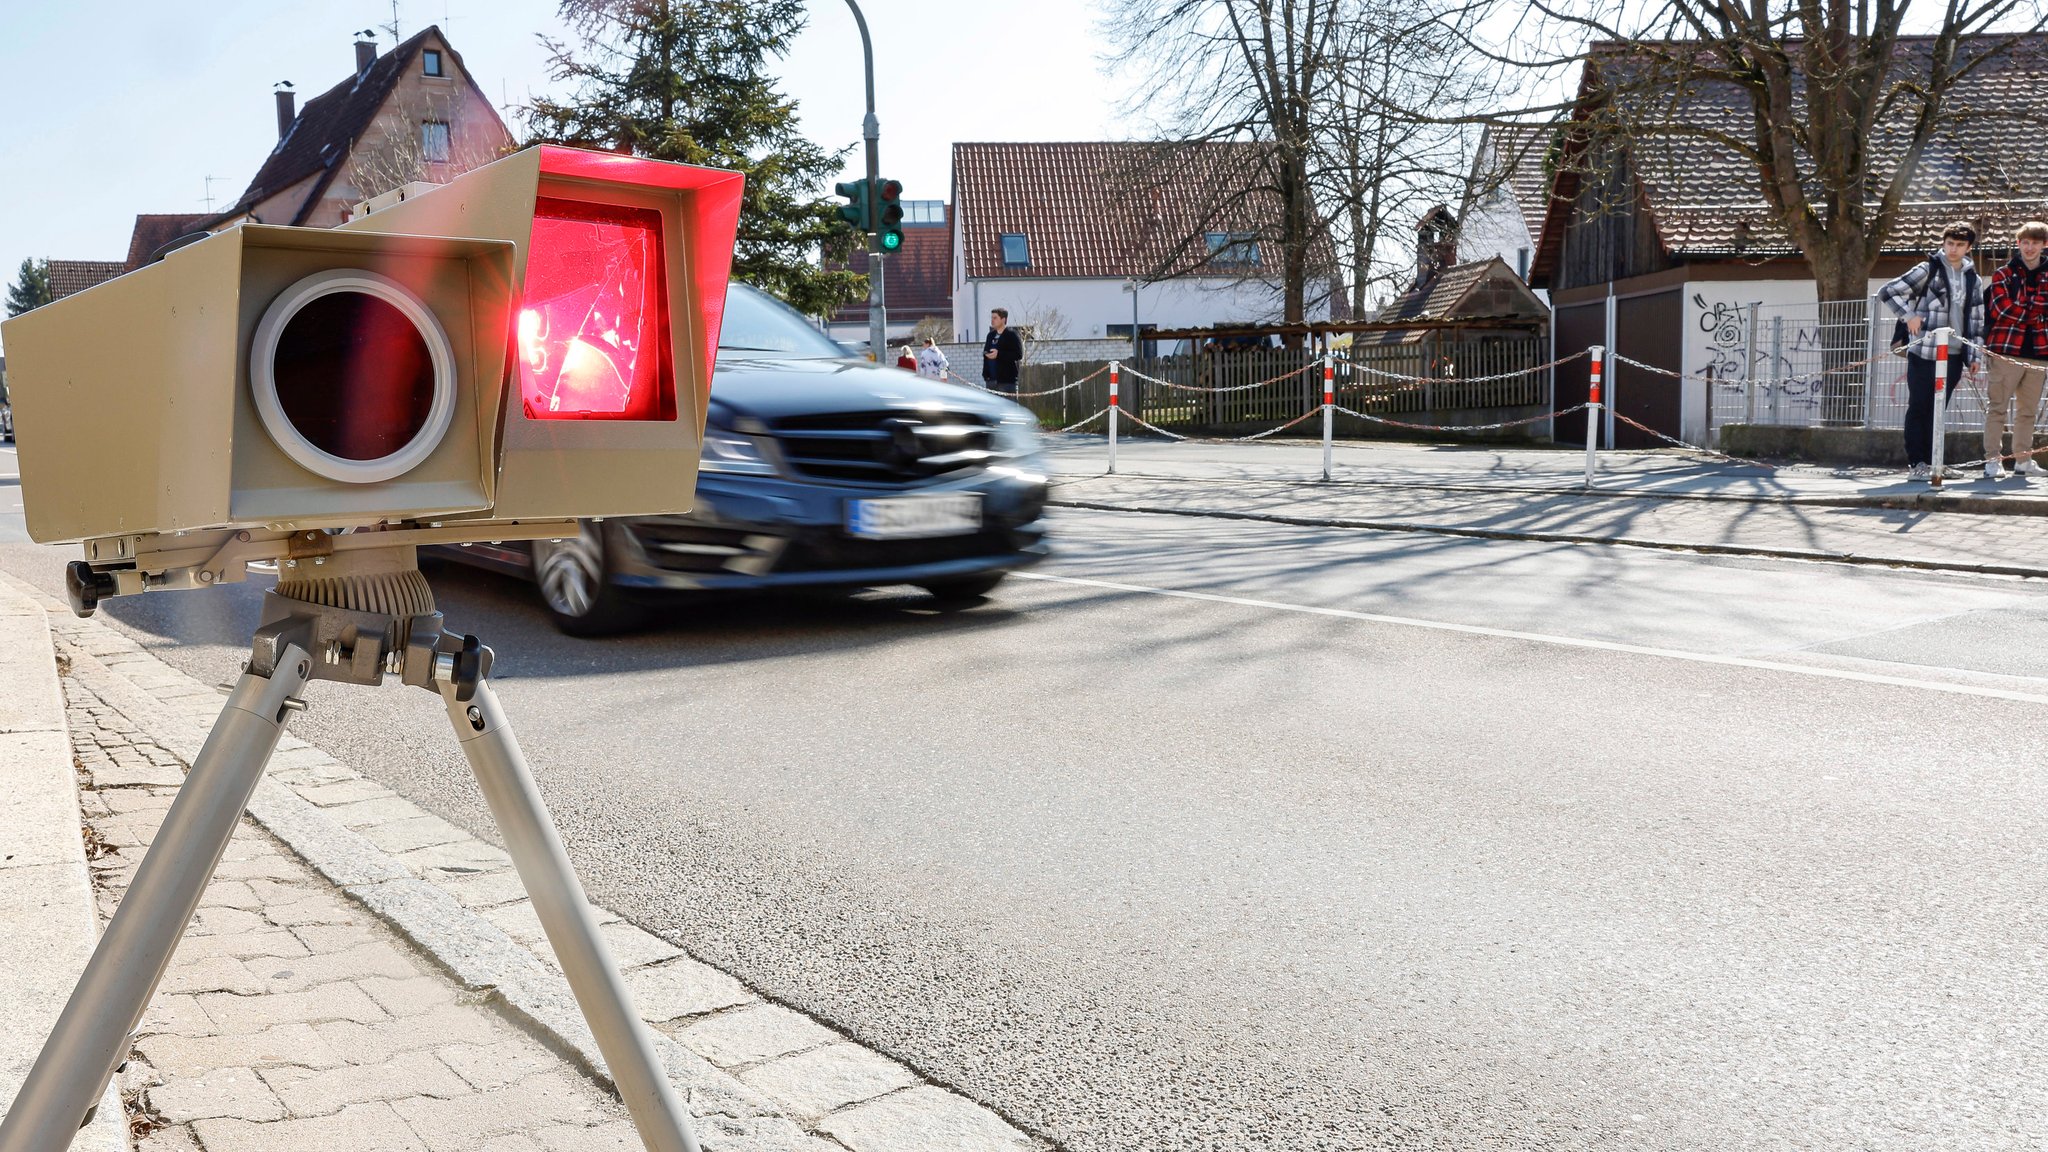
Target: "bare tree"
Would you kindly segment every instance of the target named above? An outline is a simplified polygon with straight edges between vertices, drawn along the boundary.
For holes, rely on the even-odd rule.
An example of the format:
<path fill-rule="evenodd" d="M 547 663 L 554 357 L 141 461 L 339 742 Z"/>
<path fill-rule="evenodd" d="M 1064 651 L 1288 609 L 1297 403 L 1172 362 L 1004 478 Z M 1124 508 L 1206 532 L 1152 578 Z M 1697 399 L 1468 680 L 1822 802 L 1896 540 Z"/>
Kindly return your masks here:
<path fill-rule="evenodd" d="M 1318 105 L 1312 182 L 1345 252 L 1354 315 L 1364 315 L 1374 303 L 1403 290 L 1414 274 L 1412 239 L 1415 224 L 1436 204 L 1461 207 L 1486 197 L 1508 178 L 1508 169 L 1473 164 L 1478 128 L 1466 117 L 1491 108 L 1501 95 L 1500 72 L 1464 49 L 1471 9 L 1438 10 L 1380 0 L 1357 5 L 1344 19 L 1333 82 Z"/>
<path fill-rule="evenodd" d="M 1250 141 L 1261 146 L 1245 151 L 1248 179 L 1230 181 L 1233 187 L 1214 187 L 1216 216 L 1227 219 L 1233 211 L 1247 224 L 1268 214 L 1245 207 L 1266 196 L 1278 213 L 1268 238 L 1279 253 L 1283 322 L 1299 323 L 1304 319 L 1311 281 L 1319 276 L 1315 254 L 1322 237 L 1311 172 L 1319 105 L 1335 74 L 1346 0 L 1108 0 L 1105 24 L 1122 46 L 1111 58 L 1111 69 L 1146 78 L 1128 96 L 1131 109 L 1157 118 L 1172 140 L 1191 143 Z"/>

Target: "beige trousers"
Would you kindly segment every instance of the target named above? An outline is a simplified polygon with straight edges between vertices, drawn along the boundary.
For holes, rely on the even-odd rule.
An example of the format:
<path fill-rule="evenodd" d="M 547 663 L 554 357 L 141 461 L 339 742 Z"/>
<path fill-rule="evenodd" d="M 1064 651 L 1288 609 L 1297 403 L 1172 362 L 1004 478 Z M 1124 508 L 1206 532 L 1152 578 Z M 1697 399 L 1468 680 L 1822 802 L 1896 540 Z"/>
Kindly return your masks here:
<path fill-rule="evenodd" d="M 2002 444 L 2007 418 L 2007 408 L 2018 400 L 2012 425 L 2012 452 L 2007 458 L 2017 465 L 2022 453 L 2033 449 L 2035 424 L 2048 374 L 2048 364 L 1991 354 L 1989 364 L 1983 442 L 1986 459 L 1996 459 L 2006 454 Z M 2039 463 L 2048 467 L 2048 449 L 2043 449 Z"/>

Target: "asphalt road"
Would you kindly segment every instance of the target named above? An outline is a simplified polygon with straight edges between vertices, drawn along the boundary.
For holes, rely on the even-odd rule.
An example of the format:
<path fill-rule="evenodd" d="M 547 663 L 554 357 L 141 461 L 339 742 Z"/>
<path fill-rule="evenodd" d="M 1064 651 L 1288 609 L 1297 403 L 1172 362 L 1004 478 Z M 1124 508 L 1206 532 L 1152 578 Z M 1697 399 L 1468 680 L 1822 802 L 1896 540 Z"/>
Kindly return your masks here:
<path fill-rule="evenodd" d="M 521 585 L 461 568 L 433 574 L 444 612 L 497 648 L 499 688 L 594 899 L 1071 1149 L 1660 1148 L 2026 1148 L 2048 1135 L 2048 950 L 2042 949 L 2048 785 L 2042 779 L 2048 592 L 2040 583 L 1565 546 L 1072 511 L 1058 515 L 1060 555 L 980 608 L 944 614 L 907 589 L 836 599 L 680 605 L 662 630 L 606 644 L 556 637 Z M 433 696 L 317 685 L 294 731 L 448 818 L 495 837 Z M 221 682 L 237 670 L 261 587 L 116 601 L 104 611 L 180 667 Z M 54 590 L 68 552 L 22 544 L 14 517 L 1 530 L 0 567 Z"/>

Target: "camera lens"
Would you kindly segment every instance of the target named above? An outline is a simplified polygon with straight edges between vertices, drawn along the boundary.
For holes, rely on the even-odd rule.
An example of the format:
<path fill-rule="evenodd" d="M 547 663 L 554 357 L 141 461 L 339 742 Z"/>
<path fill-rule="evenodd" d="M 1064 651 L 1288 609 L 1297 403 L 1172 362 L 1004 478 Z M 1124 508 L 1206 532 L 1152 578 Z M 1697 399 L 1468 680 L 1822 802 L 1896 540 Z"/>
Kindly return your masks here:
<path fill-rule="evenodd" d="M 388 301 L 362 292 L 340 291 L 309 301 L 283 326 L 272 361 L 278 402 L 290 425 L 311 444 L 334 456 L 353 461 L 380 461 L 409 445 L 427 424 L 435 395 L 435 371 L 425 338 L 411 320 Z"/>
<path fill-rule="evenodd" d="M 457 401 L 454 350 L 436 315 L 418 296 L 389 277 L 362 269 L 334 269 L 307 276 L 277 295 L 259 322 L 250 348 L 250 383 L 255 406 L 270 437 L 291 460 L 315 474 L 346 483 L 378 483 L 406 474 L 433 454 L 450 427 Z"/>

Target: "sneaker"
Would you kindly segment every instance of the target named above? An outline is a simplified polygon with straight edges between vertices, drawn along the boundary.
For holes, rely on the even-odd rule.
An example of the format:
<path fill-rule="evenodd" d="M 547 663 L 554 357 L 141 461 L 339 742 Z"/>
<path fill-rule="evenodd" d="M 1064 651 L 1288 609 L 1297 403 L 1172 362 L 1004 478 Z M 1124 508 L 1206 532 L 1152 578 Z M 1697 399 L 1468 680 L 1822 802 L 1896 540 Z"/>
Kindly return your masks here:
<path fill-rule="evenodd" d="M 2016 468 L 2015 472 L 2020 475 L 2031 476 L 2048 475 L 2048 469 L 2032 459 L 2023 460 Z"/>
<path fill-rule="evenodd" d="M 1996 460 L 1990 460 L 1985 463 L 1984 469 L 1985 479 L 1996 481 L 2003 478 L 2003 473 L 2000 461 Z"/>
<path fill-rule="evenodd" d="M 1908 479 L 1916 481 L 1926 481 L 1931 479 L 1932 473 L 1930 464 L 1914 464 L 1909 470 Z"/>
<path fill-rule="evenodd" d="M 1944 466 L 1940 471 L 1941 478 L 1944 480 L 1959 480 L 1963 478 L 1963 474 L 1958 470 L 1952 467 Z"/>

